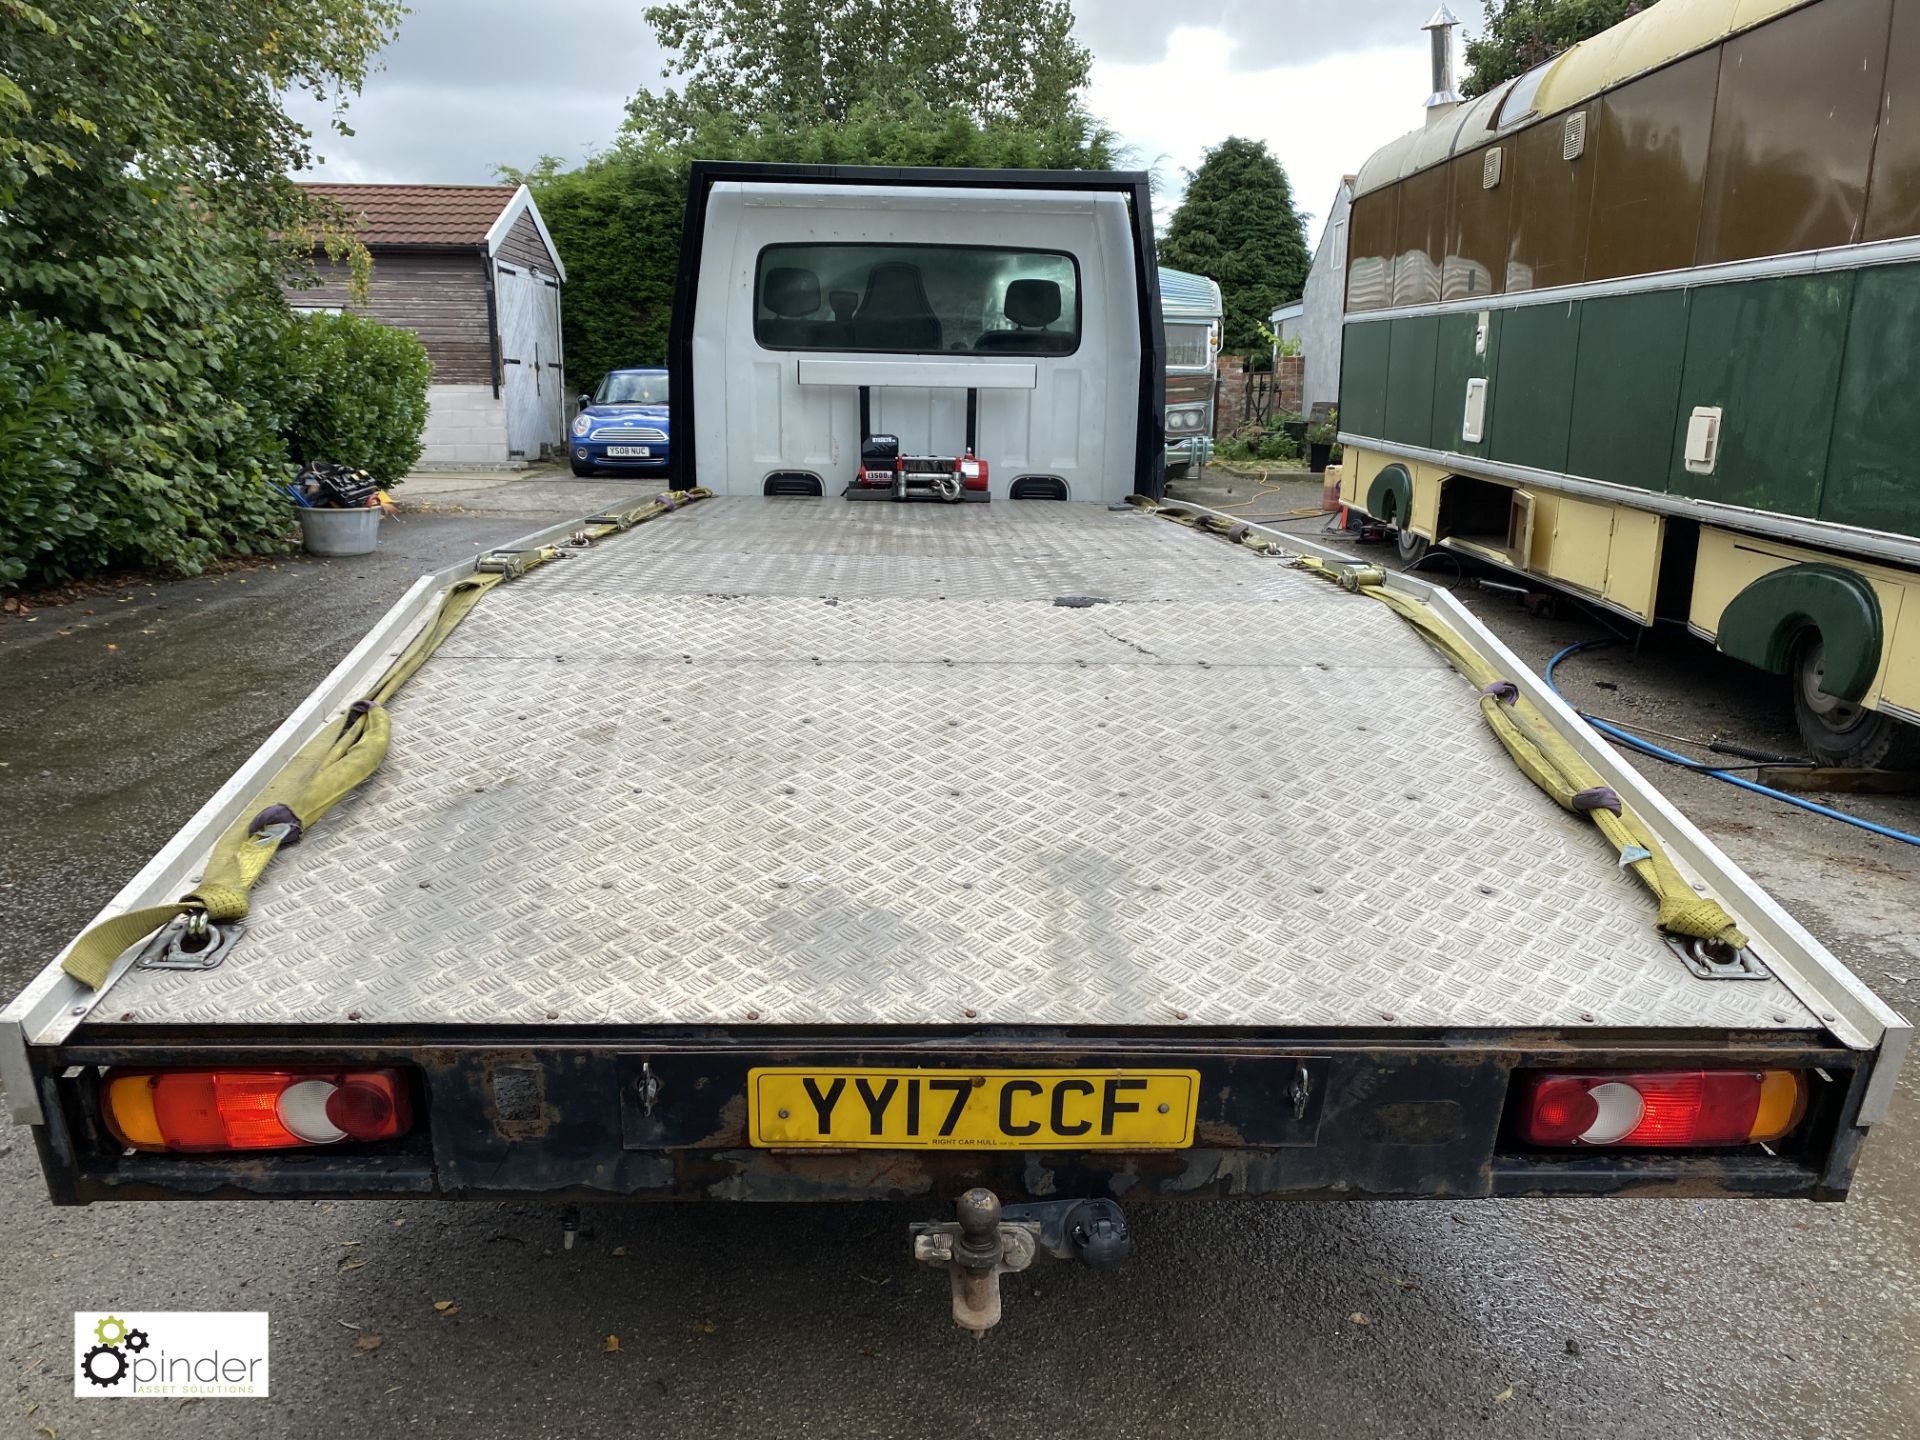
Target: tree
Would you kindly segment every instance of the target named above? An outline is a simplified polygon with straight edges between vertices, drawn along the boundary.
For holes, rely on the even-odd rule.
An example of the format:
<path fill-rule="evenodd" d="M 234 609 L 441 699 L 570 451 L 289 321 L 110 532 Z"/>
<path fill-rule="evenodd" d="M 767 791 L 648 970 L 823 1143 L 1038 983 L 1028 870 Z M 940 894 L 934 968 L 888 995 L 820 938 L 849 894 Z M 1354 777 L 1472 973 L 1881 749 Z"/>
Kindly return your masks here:
<path fill-rule="evenodd" d="M 1090 54 L 1073 40 L 1069 0 L 671 0 L 644 11 L 671 55 L 666 75 L 684 77 L 682 89 L 636 95 L 613 150 L 569 172 L 546 156 L 528 172 L 501 167 L 502 177 L 530 184 L 570 271 L 564 333 L 570 370 L 586 386 L 612 367 L 664 361 L 689 167 L 692 157 L 802 163 L 1029 168 L 1109 168 L 1116 163 L 1114 136 L 1082 107 Z"/>
<path fill-rule="evenodd" d="M 569 271 L 564 337 L 569 369 L 585 388 L 613 367 L 664 362 L 691 157 L 812 163 L 1029 168 L 1109 168 L 1115 161 L 1111 133 L 1078 114 L 1037 130 L 1002 121 L 983 124 L 965 110 L 910 103 L 857 103 L 843 122 L 757 131 L 734 116 L 705 116 L 682 145 L 645 146 L 630 136 L 608 153 L 566 173 L 548 158 L 529 171 L 502 170 L 504 178 L 529 183 Z"/>
<path fill-rule="evenodd" d="M 1639 0 L 1497 0 L 1485 0 L 1486 34 L 1466 41 L 1465 52 L 1470 71 L 1462 87 L 1467 98 L 1475 97 L 1548 61 L 1577 42 L 1601 32 L 1643 8 Z"/>
<path fill-rule="evenodd" d="M 1262 142 L 1232 136 L 1206 152 L 1199 169 L 1189 172 L 1186 193 L 1159 248 L 1160 260 L 1171 267 L 1207 276 L 1221 285 L 1224 306 L 1223 351 L 1244 353 L 1261 347 L 1260 330 L 1275 307 L 1301 297 L 1311 259 L 1285 171 Z"/>
<path fill-rule="evenodd" d="M 1006 124 L 1047 131 L 1076 117 L 1092 57 L 1072 36 L 1073 14 L 1069 0 L 671 0 L 650 5 L 643 13 L 670 54 L 664 77 L 684 77 L 683 89 L 638 93 L 630 104 L 630 129 L 648 143 L 682 144 L 710 118 L 729 116 L 749 131 L 764 133 L 848 122 L 858 110 L 916 103 L 935 110 L 957 107 L 982 126 Z"/>
<path fill-rule="evenodd" d="M 0 585 L 55 578 L 114 564 L 195 569 L 217 553 L 271 547 L 285 528 L 285 502 L 275 491 L 286 457 L 270 374 L 288 315 L 279 285 L 309 263 L 317 239 L 345 253 L 344 215 L 321 212 L 287 176 L 309 162 L 311 135 L 283 112 L 279 97 L 296 88 L 336 102 L 354 91 L 402 12 L 393 0 L 0 0 L 0 373 L 0 467 L 9 522 L 0 528 Z M 58 407 L 62 424 L 56 430 L 17 421 Z"/>

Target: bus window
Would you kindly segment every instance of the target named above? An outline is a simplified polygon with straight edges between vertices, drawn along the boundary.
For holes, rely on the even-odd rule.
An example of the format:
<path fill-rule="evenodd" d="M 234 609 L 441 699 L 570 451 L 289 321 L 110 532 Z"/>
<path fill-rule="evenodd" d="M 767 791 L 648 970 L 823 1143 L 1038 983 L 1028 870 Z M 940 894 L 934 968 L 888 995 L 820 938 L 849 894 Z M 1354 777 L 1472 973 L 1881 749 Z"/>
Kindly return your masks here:
<path fill-rule="evenodd" d="M 1588 131 L 1595 175 L 1586 252 L 1585 280 L 1596 280 L 1689 267 L 1693 263 L 1720 55 L 1713 48 L 1639 78 L 1605 95 L 1600 102 L 1598 134 Z"/>
<path fill-rule="evenodd" d="M 1890 10 L 1888 0 L 1832 0 L 1785 16 L 1727 41 L 1719 73 L 1696 265 L 1846 244 L 1861 233 L 1876 120 L 1881 112 Z"/>

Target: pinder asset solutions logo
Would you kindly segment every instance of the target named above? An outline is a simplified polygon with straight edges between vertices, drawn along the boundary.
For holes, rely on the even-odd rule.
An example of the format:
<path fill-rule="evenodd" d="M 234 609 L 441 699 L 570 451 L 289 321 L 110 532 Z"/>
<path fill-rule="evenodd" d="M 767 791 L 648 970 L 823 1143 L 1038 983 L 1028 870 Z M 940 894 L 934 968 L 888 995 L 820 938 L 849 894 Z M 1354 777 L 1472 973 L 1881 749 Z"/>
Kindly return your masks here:
<path fill-rule="evenodd" d="M 268 1393 L 268 1312 L 84 1312 L 74 1312 L 75 1396 L 85 1398 L 267 1397 Z"/>

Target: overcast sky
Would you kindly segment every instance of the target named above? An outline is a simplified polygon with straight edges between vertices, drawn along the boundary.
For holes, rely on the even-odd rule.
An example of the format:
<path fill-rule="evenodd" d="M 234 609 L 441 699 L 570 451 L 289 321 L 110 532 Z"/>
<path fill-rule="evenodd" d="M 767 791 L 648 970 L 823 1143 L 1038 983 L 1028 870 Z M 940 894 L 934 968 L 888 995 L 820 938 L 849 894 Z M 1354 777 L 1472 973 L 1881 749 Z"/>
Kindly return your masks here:
<path fill-rule="evenodd" d="M 1338 181 L 1379 145 L 1419 123 L 1428 85 L 1426 41 L 1418 28 L 1432 12 L 1431 0 L 1076 0 L 1079 35 L 1094 53 L 1090 107 L 1118 132 L 1136 164 L 1157 172 L 1162 223 L 1205 148 L 1234 133 L 1264 139 L 1285 166 L 1315 240 Z M 497 164 L 529 165 L 545 152 L 573 162 L 610 143 L 633 91 L 660 84 L 661 52 L 635 0 L 413 0 L 414 10 L 347 118 L 357 133 L 346 139 L 320 132 L 321 111 L 303 101 L 293 109 L 315 129 L 324 163 L 312 179 L 486 183 Z"/>

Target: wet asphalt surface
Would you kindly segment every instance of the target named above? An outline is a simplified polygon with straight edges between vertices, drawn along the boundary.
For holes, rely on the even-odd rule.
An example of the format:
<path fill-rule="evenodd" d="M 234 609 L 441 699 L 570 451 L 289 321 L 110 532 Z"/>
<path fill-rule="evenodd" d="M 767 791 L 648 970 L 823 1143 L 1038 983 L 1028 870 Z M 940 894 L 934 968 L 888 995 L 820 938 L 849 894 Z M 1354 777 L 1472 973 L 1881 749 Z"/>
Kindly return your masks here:
<path fill-rule="evenodd" d="M 406 1429 L 463 1436 L 904 1436 L 957 1434 L 1920 1437 L 1920 1111 L 1912 1066 L 1844 1205 L 1687 1200 L 1270 1204 L 1245 1202 L 1134 1208 L 1135 1260 L 1115 1274 L 1046 1267 L 1010 1283 L 1003 1326 L 977 1343 L 951 1328 L 943 1279 L 908 1263 L 904 1226 L 929 1206 L 609 1206 L 589 1210 L 577 1248 L 563 1251 L 555 1211 L 539 1205 L 276 1202 L 50 1208 L 27 1131 L 0 1131 L 0 1436 L 384 1435 Z M 0 984 L 9 995 L 127 879 L 423 570 L 607 502 L 608 489 L 538 478 L 434 495 L 434 510 L 388 523 L 382 553 L 364 560 L 295 560 L 223 577 L 138 587 L 0 623 Z M 1666 792 L 1898 1009 L 1920 1014 L 1920 852 L 1665 768 Z M 275 1393 L 270 1401 L 156 1401 L 129 1415 L 71 1397 L 71 1310 L 269 1309 Z M 1561 678 L 1575 704 L 1665 730 L 1792 752 L 1796 740 L 1780 687 L 1680 635 L 1659 634 L 1571 661 Z M 1572 604 L 1541 618 L 1467 578 L 1458 591 L 1530 663 L 1604 629 Z M 1311 485 L 1229 483 L 1204 497 L 1312 534 Z M 1840 802 L 1890 824 L 1920 828 L 1920 796 Z"/>

